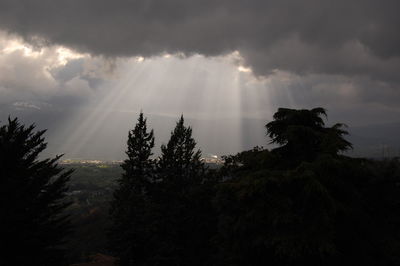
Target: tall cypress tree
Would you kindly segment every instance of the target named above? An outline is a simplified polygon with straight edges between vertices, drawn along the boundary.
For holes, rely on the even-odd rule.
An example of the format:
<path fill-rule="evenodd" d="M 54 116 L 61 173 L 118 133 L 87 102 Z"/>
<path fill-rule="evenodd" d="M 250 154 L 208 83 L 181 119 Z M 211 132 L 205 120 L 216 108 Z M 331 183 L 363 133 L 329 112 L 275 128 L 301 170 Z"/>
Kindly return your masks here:
<path fill-rule="evenodd" d="M 128 137 L 126 154 L 128 157 L 121 165 L 124 171 L 123 175 L 119 180 L 119 187 L 114 193 L 114 198 L 111 204 L 111 208 L 110 213 L 112 221 L 112 226 L 110 232 L 110 246 L 114 253 L 119 259 L 119 265 L 138 265 L 140 261 L 147 257 L 149 250 L 146 246 L 148 245 L 146 230 L 147 225 L 146 221 L 147 217 L 149 202 L 149 192 L 150 186 L 153 181 L 154 163 L 151 157 L 154 144 L 154 136 L 153 129 L 148 133 L 146 121 L 141 111 L 138 121 L 134 129 L 129 132 Z"/>
<path fill-rule="evenodd" d="M 201 151 L 196 149 L 196 143 L 192 135 L 192 128 L 184 126 L 184 119 L 182 115 L 175 127 L 167 144 L 161 146 L 161 156 L 158 162 L 158 182 L 155 184 L 157 189 L 153 196 L 154 200 L 154 212 L 158 215 L 155 222 L 156 234 L 158 237 L 155 260 L 151 265 L 207 265 L 211 253 L 210 248 L 210 239 L 213 232 L 213 220 L 211 201 L 211 186 L 206 185 L 206 180 L 204 164 L 201 160 Z"/>
<path fill-rule="evenodd" d="M 63 239 L 69 231 L 69 221 L 67 216 L 61 212 L 70 204 L 64 200 L 67 184 L 72 171 L 64 171 L 57 163 L 61 155 L 51 159 L 38 160 L 38 156 L 46 147 L 43 135 L 45 131 L 34 132 L 35 124 L 25 128 L 17 119 L 8 119 L 8 124 L 0 126 L 0 208 L 2 213 L 0 220 L 1 227 L 0 232 L 2 245 L 1 252 L 1 260 L 4 265 L 64 265 Z"/>
<path fill-rule="evenodd" d="M 162 154 L 158 163 L 158 170 L 163 181 L 167 183 L 174 183 L 177 185 L 183 185 L 188 184 L 200 178 L 205 166 L 201 160 L 201 151 L 199 150 L 195 151 L 196 143 L 192 135 L 192 128 L 184 126 L 184 119 L 182 115 L 171 135 L 169 142 L 165 145 L 160 146 Z"/>
<path fill-rule="evenodd" d="M 147 119 L 145 119 L 142 112 L 139 115 L 138 121 L 133 130 L 128 133 L 127 149 L 126 154 L 128 157 L 121 165 L 124 171 L 122 178 L 120 180 L 121 185 L 127 186 L 131 189 L 138 193 L 143 191 L 151 180 L 154 168 L 154 162 L 149 158 L 153 155 L 152 150 L 154 146 L 154 133 L 152 129 L 149 133 L 147 130 Z"/>

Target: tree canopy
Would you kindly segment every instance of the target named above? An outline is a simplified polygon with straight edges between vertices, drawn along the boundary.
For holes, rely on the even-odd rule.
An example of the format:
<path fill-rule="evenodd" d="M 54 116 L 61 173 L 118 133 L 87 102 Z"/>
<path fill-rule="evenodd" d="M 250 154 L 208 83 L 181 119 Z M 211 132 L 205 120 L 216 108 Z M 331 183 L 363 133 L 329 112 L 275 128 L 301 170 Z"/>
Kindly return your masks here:
<path fill-rule="evenodd" d="M 154 135 L 153 130 L 148 131 L 146 120 L 141 112 L 133 130 L 129 131 L 128 136 L 126 153 L 127 157 L 121 165 L 124 171 L 121 178 L 118 180 L 119 186 L 115 191 L 113 200 L 111 203 L 110 214 L 112 225 L 109 232 L 110 244 L 110 248 L 119 259 L 118 262 L 121 265 L 136 265 L 151 254 L 148 242 L 148 234 L 146 234 L 147 222 L 146 220 L 150 203 L 149 199 L 151 186 L 154 178 L 154 162 L 151 158 L 152 152 L 154 145 Z"/>
<path fill-rule="evenodd" d="M 399 163 L 389 172 L 382 169 L 379 163 L 363 159 L 349 158 L 338 153 L 352 147 L 350 143 L 342 137 L 348 132 L 342 129 L 342 124 L 336 124 L 331 127 L 325 127 L 323 116 L 327 116 L 324 109 L 300 110 L 280 108 L 274 116 L 274 120 L 266 125 L 267 134 L 278 147 L 270 151 L 258 148 L 226 158 L 223 173 L 228 179 L 219 186 L 215 200 L 217 209 L 219 225 L 217 240 L 222 265 L 352 265 L 356 264 L 371 265 L 396 265 L 400 257 L 392 253 L 399 247 L 398 229 L 393 229 L 398 212 L 393 209 L 393 202 L 399 202 L 399 196 L 394 196 L 394 190 L 400 193 L 397 183 L 400 179 L 399 172 L 393 169 L 400 169 Z M 375 192 L 385 190 L 391 195 L 392 203 L 377 198 Z M 388 209 L 393 211 L 389 215 Z"/>
<path fill-rule="evenodd" d="M 178 121 L 167 144 L 161 146 L 161 155 L 156 161 L 150 158 L 154 144 L 153 131 L 147 132 L 145 119 L 141 113 L 134 130 L 129 133 L 127 154 L 128 158 L 122 165 L 124 173 L 119 182 L 119 188 L 115 191 L 111 209 L 111 216 L 113 223 L 110 233 L 110 243 L 120 265 L 204 265 L 212 256 L 210 239 L 215 233 L 215 217 L 212 206 L 213 185 L 208 180 L 201 157 L 201 151 L 196 149 L 196 143 L 192 136 L 192 129 L 185 126 L 183 115 Z"/>
<path fill-rule="evenodd" d="M 185 183 L 193 181 L 201 174 L 204 166 L 200 159 L 201 159 L 201 151 L 199 150 L 195 151 L 196 143 L 192 136 L 192 128 L 184 126 L 184 119 L 182 115 L 171 133 L 170 139 L 167 144 L 161 146 L 161 155 L 158 164 L 158 170 L 164 182 L 170 182 Z"/>
<path fill-rule="evenodd" d="M 67 186 L 72 171 L 64 171 L 57 163 L 61 155 L 50 159 L 39 159 L 40 154 L 46 147 L 43 135 L 45 131 L 35 131 L 35 124 L 25 127 L 16 119 L 9 119 L 7 124 L 0 127 L 0 166 L 1 228 L 2 254 L 1 259 L 7 265 L 61 265 L 65 263 L 63 246 L 63 240 L 70 228 L 68 218 L 63 212 L 70 203 L 65 201 Z"/>
<path fill-rule="evenodd" d="M 278 266 L 349 265 L 399 265 L 400 229 L 400 163 L 398 158 L 383 161 L 348 157 L 344 152 L 352 146 L 345 138 L 347 133 L 343 124 L 325 125 L 326 111 L 322 108 L 299 110 L 280 108 L 266 127 L 267 134 L 276 146 L 270 150 L 259 147 L 224 157 L 224 166 L 214 171 L 206 167 L 192 134 L 192 127 L 186 126 L 183 116 L 178 120 L 167 144 L 162 145 L 159 157 L 153 158 L 154 132 L 148 129 L 146 118 L 140 112 L 136 125 L 128 133 L 126 158 L 121 165 L 123 171 L 111 200 L 109 220 L 104 216 L 104 226 L 90 225 L 95 220 L 88 220 L 78 233 L 83 234 L 87 227 L 95 234 L 102 234 L 102 229 L 110 221 L 109 248 L 101 250 L 117 256 L 117 265 L 226 265 L 241 266 L 274 265 Z M 40 159 L 40 154 L 46 147 L 42 131 L 35 132 L 35 126 L 24 127 L 17 119 L 9 119 L 7 124 L 0 127 L 0 181 L 1 233 L 3 245 L 1 258 L 9 265 L 65 265 L 63 240 L 69 229 L 68 217 L 63 212 L 69 203 L 64 200 L 71 171 L 64 171 L 57 163 L 60 156 L 50 159 Z M 104 205 L 97 205 L 96 209 L 108 210 Z M 13 255 L 23 252 L 23 256 Z"/>
<path fill-rule="evenodd" d="M 321 108 L 316 108 L 309 110 L 304 109 L 299 110 L 284 108 L 279 108 L 277 112 L 273 115 L 274 120 L 266 124 L 267 134 L 271 139 L 271 143 L 281 145 L 272 151 L 283 156 L 288 159 L 298 162 L 306 160 L 314 160 L 318 155 L 326 153 L 332 155 L 336 155 L 340 152 L 345 151 L 352 148 L 352 144 L 343 137 L 348 133 L 343 128 L 344 124 L 338 123 L 330 127 L 325 127 L 323 116 L 327 117 L 325 109 Z"/>

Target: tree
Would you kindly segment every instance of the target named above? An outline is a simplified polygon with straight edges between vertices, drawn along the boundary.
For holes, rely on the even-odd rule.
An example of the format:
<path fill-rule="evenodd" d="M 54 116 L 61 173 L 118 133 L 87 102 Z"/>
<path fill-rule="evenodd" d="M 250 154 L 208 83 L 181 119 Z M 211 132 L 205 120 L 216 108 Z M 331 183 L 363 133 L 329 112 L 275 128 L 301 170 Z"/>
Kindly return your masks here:
<path fill-rule="evenodd" d="M 121 186 L 126 186 L 135 193 L 144 193 L 152 179 L 154 168 L 154 162 L 150 157 L 153 155 L 152 150 L 154 147 L 154 133 L 152 129 L 149 133 L 147 130 L 147 120 L 143 116 L 142 111 L 139 115 L 138 121 L 133 130 L 128 133 L 127 149 L 126 154 L 128 157 L 121 166 L 125 172 L 120 180 Z"/>
<path fill-rule="evenodd" d="M 153 260 L 153 265 L 206 265 L 212 253 L 210 240 L 214 233 L 215 221 L 211 201 L 213 194 L 213 187 L 212 182 L 208 182 L 205 172 L 204 164 L 201 160 L 201 150 L 195 150 L 196 143 L 192 136 L 192 128 L 184 126 L 184 119 L 182 115 L 175 127 L 167 144 L 161 146 L 161 156 L 157 166 L 158 179 L 155 192 L 153 192 L 155 221 L 154 227 L 157 240 L 156 253 Z"/>
<path fill-rule="evenodd" d="M 348 133 L 343 128 L 344 124 L 338 123 L 331 127 L 326 127 L 324 122 L 321 116 L 326 116 L 326 111 L 322 108 L 316 108 L 309 110 L 304 109 L 298 110 L 283 108 L 279 108 L 273 117 L 274 121 L 269 122 L 266 126 L 267 130 L 267 135 L 271 138 L 271 142 L 281 146 L 273 150 L 277 154 L 291 160 L 296 163 L 303 161 L 309 161 L 315 159 L 318 154 L 324 154 L 337 155 L 339 152 L 348 150 L 352 147 L 351 143 L 342 137 Z"/>
<path fill-rule="evenodd" d="M 170 139 L 167 145 L 162 145 L 161 150 L 162 154 L 158 163 L 158 169 L 164 182 L 170 183 L 174 183 L 178 185 L 182 185 L 189 184 L 199 178 L 203 172 L 204 168 L 204 164 L 201 161 L 201 151 L 199 150 L 195 151 L 196 143 L 192 136 L 192 127 L 185 127 L 183 115 L 182 115 L 171 135 Z"/>
<path fill-rule="evenodd" d="M 228 176 L 225 182 L 219 186 L 215 201 L 219 217 L 217 242 L 219 249 L 221 265 L 351 265 L 355 264 L 378 265 L 380 251 L 377 247 L 370 217 L 361 197 L 360 184 L 367 184 L 365 167 L 362 162 L 338 154 L 352 146 L 343 137 L 347 132 L 342 129 L 342 124 L 337 124 L 332 127 L 326 127 L 321 116 L 326 116 L 325 110 L 321 108 L 309 110 L 296 110 L 281 108 L 274 115 L 274 120 L 266 125 L 269 137 L 280 146 L 270 152 L 257 148 L 227 158 L 223 170 Z"/>
<path fill-rule="evenodd" d="M 0 232 L 2 244 L 1 259 L 7 265 L 61 265 L 65 264 L 64 253 L 62 246 L 64 238 L 70 230 L 68 216 L 62 213 L 70 203 L 65 200 L 67 185 L 72 171 L 64 171 L 57 163 L 61 155 L 51 159 L 39 160 L 39 155 L 47 147 L 43 135 L 46 130 L 35 132 L 35 124 L 26 127 L 19 122 L 17 118 L 13 119 L 8 118 L 8 124 L 0 127 L 0 202 L 2 214 L 0 219 L 1 227 Z"/>
<path fill-rule="evenodd" d="M 119 184 L 118 188 L 114 193 L 114 198 L 111 204 L 111 208 L 110 213 L 112 222 L 112 226 L 110 232 L 110 247 L 119 258 L 119 265 L 136 265 L 145 258 L 147 257 L 149 250 L 146 246 L 148 242 L 146 231 L 146 220 L 149 204 L 149 189 L 153 181 L 154 167 L 154 163 L 151 158 L 154 145 L 154 136 L 153 129 L 148 133 L 146 121 L 141 111 L 138 121 L 134 129 L 129 131 L 127 145 L 127 149 L 126 153 L 128 157 L 121 165 L 124 171 L 122 177 L 118 180 Z"/>

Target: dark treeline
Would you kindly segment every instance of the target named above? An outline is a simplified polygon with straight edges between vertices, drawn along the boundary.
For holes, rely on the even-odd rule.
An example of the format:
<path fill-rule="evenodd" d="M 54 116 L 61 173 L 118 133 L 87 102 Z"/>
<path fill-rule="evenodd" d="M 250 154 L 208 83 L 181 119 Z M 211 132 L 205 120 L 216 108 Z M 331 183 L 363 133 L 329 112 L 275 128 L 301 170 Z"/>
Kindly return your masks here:
<path fill-rule="evenodd" d="M 157 159 L 153 157 L 154 133 L 147 126 L 146 120 L 141 112 L 134 128 L 129 132 L 126 152 L 127 158 L 121 166 L 123 170 L 110 205 L 107 249 L 110 255 L 116 256 L 118 265 L 334 265 L 400 265 L 400 164 L 397 158 L 381 161 L 346 157 L 343 152 L 353 147 L 344 137 L 347 133 L 342 123 L 329 127 L 324 124 L 325 109 L 299 110 L 280 108 L 266 127 L 266 134 L 277 147 L 269 150 L 258 147 L 238 154 L 225 157 L 223 167 L 216 170 L 208 169 L 203 163 L 190 127 L 185 126 L 183 116 L 179 119 L 168 143 L 161 146 L 161 154 Z M 41 132 L 33 133 L 34 126 L 26 128 L 13 119 L 0 128 L 0 158 L 2 222 L 2 243 L 18 243 L 2 248 L 7 265 L 63 265 L 68 251 L 62 241 L 70 231 L 67 217 L 61 213 L 69 204 L 64 198 L 70 171 L 65 172 L 56 164 L 59 157 L 41 161 L 36 158 L 45 147 Z"/>
<path fill-rule="evenodd" d="M 183 117 L 178 121 L 169 141 L 166 145 L 161 146 L 161 156 L 156 160 L 151 159 L 151 150 L 154 145 L 153 131 L 148 132 L 143 114 L 140 114 L 137 125 L 129 134 L 127 155 L 128 159 L 121 165 L 126 172 L 119 181 L 119 189 L 114 192 L 115 199 L 112 203 L 111 214 L 113 225 L 110 235 L 111 242 L 110 248 L 119 259 L 120 265 L 209 265 L 213 260 L 214 249 L 210 242 L 216 233 L 216 216 L 212 203 L 215 193 L 215 178 L 211 173 L 207 172 L 201 160 L 201 152 L 195 149 L 196 144 L 192 136 L 192 129 L 185 126 Z"/>

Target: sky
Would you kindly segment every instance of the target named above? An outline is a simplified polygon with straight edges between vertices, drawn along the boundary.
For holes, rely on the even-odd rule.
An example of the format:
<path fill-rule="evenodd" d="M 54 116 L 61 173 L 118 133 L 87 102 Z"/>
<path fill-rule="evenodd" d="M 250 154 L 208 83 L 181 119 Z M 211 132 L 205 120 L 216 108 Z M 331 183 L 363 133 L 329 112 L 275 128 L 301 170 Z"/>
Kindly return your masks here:
<path fill-rule="evenodd" d="M 160 143 L 166 143 L 177 119 L 183 114 L 205 156 L 230 154 L 257 146 L 268 146 L 264 127 L 278 107 L 299 108 L 325 107 L 328 113 L 327 125 L 339 122 L 346 123 L 357 145 L 374 146 L 375 152 L 389 145 L 395 150 L 400 148 L 400 143 L 395 141 L 400 133 L 400 34 L 398 29 L 400 2 L 396 0 L 375 1 L 371 0 L 304 0 L 300 1 L 280 0 L 170 0 L 161 1 L 147 0 L 0 0 L 0 120 L 4 123 L 8 116 L 18 117 L 25 123 L 35 123 L 38 129 L 48 129 L 46 136 L 49 143 L 47 155 L 64 153 L 66 158 L 123 159 L 127 133 L 134 125 L 141 109 L 147 117 L 149 125 L 155 130 L 157 155 Z"/>

